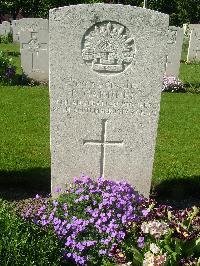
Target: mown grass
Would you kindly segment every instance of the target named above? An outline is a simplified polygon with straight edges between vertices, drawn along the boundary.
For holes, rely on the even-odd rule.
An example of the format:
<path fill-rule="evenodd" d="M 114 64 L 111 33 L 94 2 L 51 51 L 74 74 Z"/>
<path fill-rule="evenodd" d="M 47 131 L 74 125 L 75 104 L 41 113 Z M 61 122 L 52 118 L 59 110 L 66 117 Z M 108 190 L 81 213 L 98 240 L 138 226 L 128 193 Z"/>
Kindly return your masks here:
<path fill-rule="evenodd" d="M 0 120 L 1 124 L 0 133 L 0 182 L 17 184 L 20 182 L 27 182 L 37 186 L 42 185 L 49 186 L 50 180 L 49 115 L 49 101 L 48 88 L 39 86 L 32 87 L 28 86 L 0 86 Z M 199 139 L 200 131 L 200 95 L 194 94 L 178 94 L 162 93 L 161 108 L 153 174 L 153 187 L 163 185 L 164 188 L 171 187 L 177 188 L 177 179 L 179 186 L 184 186 L 184 194 L 186 186 L 188 189 L 188 193 L 192 193 L 200 188 L 200 182 L 199 178 L 200 174 L 200 143 Z M 200 83 L 200 64 L 182 64 L 180 70 L 180 78 L 185 82 L 190 83 L 196 86 Z M 11 44 L 0 44 L 0 49 L 6 50 L 10 53 L 19 51 L 19 46 Z M 18 55 L 15 59 L 19 74 L 21 70 Z M 191 186 L 187 186 L 189 180 Z"/>
<path fill-rule="evenodd" d="M 15 86 L 11 87 L 7 86 L 0 86 L 0 121 L 1 125 L 0 130 L 0 165 L 1 181 L 7 182 L 11 181 L 16 183 L 28 178 L 35 180 L 33 183 L 39 182 L 41 184 L 47 183 L 45 176 L 46 174 L 51 175 L 49 170 L 50 164 L 49 137 L 49 110 L 48 89 L 45 87 L 25 87 Z"/>
<path fill-rule="evenodd" d="M 163 93 L 162 95 L 160 116 L 158 128 L 156 147 L 153 176 L 153 185 L 158 185 L 162 188 L 162 192 L 167 194 L 165 195 L 169 197 L 169 189 L 173 194 L 172 196 L 178 197 L 186 195 L 197 196 L 199 195 L 200 187 L 200 142 L 199 138 L 200 132 L 200 116 L 198 115 L 200 112 L 200 95 L 194 94 L 183 94 Z"/>
<path fill-rule="evenodd" d="M 20 47 L 18 43 L 12 44 L 14 43 L 3 44 L 5 43 L 0 43 L 0 50 L 6 53 L 7 53 L 7 55 L 11 58 L 13 62 L 16 67 L 16 73 L 18 74 L 22 74 L 21 64 L 20 59 L 20 53 L 19 51 Z"/>
<path fill-rule="evenodd" d="M 61 244 L 56 236 L 52 230 L 44 230 L 39 227 L 33 223 L 29 223 L 21 218 L 13 211 L 14 206 L 0 200 L 0 266 L 6 266 L 13 265 L 11 266 L 45 265 L 49 265 L 56 266 L 61 265 Z"/>

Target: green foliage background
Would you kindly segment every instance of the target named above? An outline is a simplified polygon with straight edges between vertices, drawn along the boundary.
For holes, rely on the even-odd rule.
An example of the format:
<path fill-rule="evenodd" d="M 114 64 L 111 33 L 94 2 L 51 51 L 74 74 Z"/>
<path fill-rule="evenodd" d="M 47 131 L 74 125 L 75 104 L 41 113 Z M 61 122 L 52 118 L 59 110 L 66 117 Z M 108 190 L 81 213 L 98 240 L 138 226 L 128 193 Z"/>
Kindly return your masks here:
<path fill-rule="evenodd" d="M 22 14 L 25 17 L 42 17 L 47 18 L 48 16 L 49 9 L 62 6 L 79 4 L 88 3 L 102 2 L 116 4 L 128 4 L 134 6 L 143 6 L 143 0 L 81 0 L 16 0 L 4 1 L 1 4 L 0 12 L 3 14 L 9 14 L 15 19 L 18 13 Z M 153 9 L 170 15 L 170 24 L 173 25 L 179 26 L 185 23 L 200 23 L 200 0 L 169 0 L 171 1 L 163 0 L 147 0 L 147 8 Z"/>

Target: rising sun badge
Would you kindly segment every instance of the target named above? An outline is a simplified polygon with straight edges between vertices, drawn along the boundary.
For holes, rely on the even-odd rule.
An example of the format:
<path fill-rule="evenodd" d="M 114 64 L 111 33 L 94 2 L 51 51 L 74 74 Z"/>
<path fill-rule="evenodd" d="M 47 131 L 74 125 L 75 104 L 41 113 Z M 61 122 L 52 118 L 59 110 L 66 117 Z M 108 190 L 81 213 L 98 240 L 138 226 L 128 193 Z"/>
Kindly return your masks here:
<path fill-rule="evenodd" d="M 104 21 L 93 26 L 87 30 L 83 38 L 82 43 L 82 56 L 85 63 L 91 67 L 93 71 L 104 74 L 115 74 L 123 72 L 132 62 L 135 56 L 136 51 L 134 38 L 130 34 L 127 28 L 121 24 L 114 22 L 108 21 Z"/>

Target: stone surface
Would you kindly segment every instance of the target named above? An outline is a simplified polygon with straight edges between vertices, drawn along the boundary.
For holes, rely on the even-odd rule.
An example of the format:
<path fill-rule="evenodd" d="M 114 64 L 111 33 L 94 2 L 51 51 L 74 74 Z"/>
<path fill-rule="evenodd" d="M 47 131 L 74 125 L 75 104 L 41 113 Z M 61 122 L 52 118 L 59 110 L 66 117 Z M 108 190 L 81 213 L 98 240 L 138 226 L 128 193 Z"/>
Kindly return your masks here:
<path fill-rule="evenodd" d="M 200 24 L 190 24 L 189 26 L 191 30 L 189 44 L 187 59 L 188 62 L 193 61 L 200 61 Z"/>
<path fill-rule="evenodd" d="M 130 182 L 140 192 L 148 197 L 150 189 L 159 111 L 162 82 L 165 68 L 167 33 L 168 29 L 168 16 L 154 11 L 130 6 L 102 4 L 94 5 L 80 5 L 66 7 L 50 10 L 50 94 L 51 116 L 51 164 L 52 192 L 58 187 L 63 187 L 72 181 L 74 176 L 85 174 L 93 178 L 101 176 L 114 180 Z"/>
<path fill-rule="evenodd" d="M 178 78 L 180 65 L 181 56 L 182 48 L 183 43 L 184 33 L 183 29 L 178 27 L 172 26 L 170 26 L 169 29 L 167 45 L 167 51 L 168 49 L 166 61 L 166 71 L 165 75 L 168 76 L 174 76 Z"/>
<path fill-rule="evenodd" d="M 49 34 L 48 30 L 38 30 L 37 32 L 35 31 L 21 31 L 20 34 L 20 46 L 21 60 L 21 64 L 24 74 L 28 77 L 37 81 L 44 82 L 48 82 L 49 69 L 48 56 L 48 46 Z"/>
<path fill-rule="evenodd" d="M 11 31 L 11 27 L 10 22 L 6 21 L 3 21 L 1 25 L 0 23 L 0 35 L 6 35 L 10 33 Z"/>
<path fill-rule="evenodd" d="M 37 32 L 39 30 L 48 30 L 48 21 L 47 19 L 37 18 L 22 18 L 24 19 L 17 20 L 13 20 L 12 23 L 13 41 L 15 42 L 19 42 L 20 40 L 20 31 L 35 31 Z"/>

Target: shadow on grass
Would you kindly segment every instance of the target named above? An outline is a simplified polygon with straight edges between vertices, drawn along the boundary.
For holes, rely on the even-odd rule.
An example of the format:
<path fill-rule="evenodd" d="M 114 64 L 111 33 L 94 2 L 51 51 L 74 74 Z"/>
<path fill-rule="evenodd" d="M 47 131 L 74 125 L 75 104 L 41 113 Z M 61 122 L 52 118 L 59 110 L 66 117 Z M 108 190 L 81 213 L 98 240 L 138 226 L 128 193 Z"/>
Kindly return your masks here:
<path fill-rule="evenodd" d="M 20 52 L 16 51 L 6 51 L 7 55 L 15 57 L 19 57 L 20 56 Z"/>
<path fill-rule="evenodd" d="M 186 88 L 191 87 L 196 88 L 200 88 L 200 82 L 196 83 L 191 83 L 188 82 L 184 83 L 184 85 Z"/>
<path fill-rule="evenodd" d="M 50 168 L 35 168 L 33 169 L 27 169 L 19 171 L 0 171 L 0 198 L 11 201 L 16 200 L 20 200 L 33 197 L 37 194 L 44 195 L 44 196 L 50 193 L 50 186 L 51 188 L 50 181 L 51 183 L 50 174 Z"/>
<path fill-rule="evenodd" d="M 152 188 L 153 192 L 153 193 L 156 200 L 160 203 L 165 203 L 180 208 L 192 207 L 192 206 L 196 205 L 200 206 L 200 176 L 193 176 L 191 177 L 179 178 L 169 179 L 171 180 L 166 180 L 162 182 L 158 185 Z"/>
<path fill-rule="evenodd" d="M 34 81 L 30 79 L 24 74 L 23 73 L 21 74 L 15 74 L 15 76 L 12 81 L 11 84 L 12 85 L 19 85 L 24 86 L 28 85 L 32 86 L 36 86 L 40 84 L 38 81 Z"/>
<path fill-rule="evenodd" d="M 19 86 L 31 86 L 29 87 L 37 86 L 41 85 L 48 86 L 48 83 L 46 82 L 40 82 L 32 79 L 25 75 L 24 73 L 20 74 L 16 73 L 14 77 L 13 77 L 11 81 L 9 81 L 2 83 L 2 85 Z"/>

